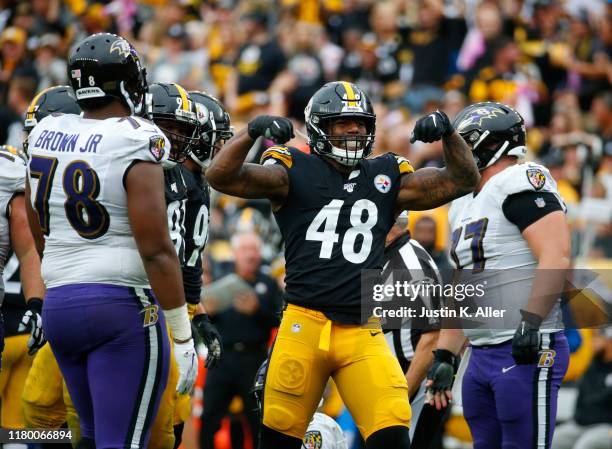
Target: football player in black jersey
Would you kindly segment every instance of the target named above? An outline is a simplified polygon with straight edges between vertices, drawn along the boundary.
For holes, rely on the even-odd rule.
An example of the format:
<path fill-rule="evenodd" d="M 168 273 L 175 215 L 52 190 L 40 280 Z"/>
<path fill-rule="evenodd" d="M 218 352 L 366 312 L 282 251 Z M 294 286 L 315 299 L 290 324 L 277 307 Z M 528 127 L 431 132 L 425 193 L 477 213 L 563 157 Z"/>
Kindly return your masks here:
<path fill-rule="evenodd" d="M 442 139 L 446 168 L 426 168 L 415 171 L 407 160 L 392 154 L 369 159 L 374 142 L 376 118 L 370 101 L 358 86 L 345 82 L 331 82 L 314 94 L 305 110 L 305 118 L 312 155 L 282 145 L 293 137 L 292 122 L 282 117 L 259 116 L 225 145 L 207 170 L 207 178 L 212 187 L 225 193 L 246 198 L 269 198 L 285 241 L 287 305 L 271 355 L 263 396 L 263 423 L 259 449 L 300 448 L 303 436 L 328 379 L 331 375 L 369 448 L 409 448 L 408 428 L 411 412 L 408 400 L 408 385 L 397 361 L 392 355 L 378 324 L 370 321 L 367 327 L 361 326 L 360 270 L 381 268 L 386 235 L 400 211 L 434 208 L 472 191 L 479 179 L 478 170 L 467 145 L 455 131 L 444 113 L 437 111 L 416 121 L 412 139 L 430 142 Z M 278 145 L 264 151 L 261 165 L 244 163 L 244 159 L 257 138 L 262 136 L 274 140 Z"/>
<path fill-rule="evenodd" d="M 164 167 L 165 194 L 170 236 L 183 269 L 185 263 L 185 221 L 188 190 L 183 174 L 181 163 L 186 160 L 192 148 L 196 144 L 199 125 L 195 106 L 184 87 L 174 83 L 156 83 L 149 86 L 145 102 L 145 113 L 164 133 L 171 143 L 171 148 L 168 166 Z M 153 424 L 149 449 L 163 449 L 177 447 L 181 439 L 183 424 L 190 414 L 190 399 L 188 394 L 178 395 L 175 390 L 178 373 L 175 363 L 171 365 L 168 382 L 161 401 L 158 413 Z M 192 318 L 194 307 L 186 300 Z"/>
<path fill-rule="evenodd" d="M 202 265 L 200 256 L 207 239 L 210 203 L 208 186 L 201 176 L 202 168 L 206 166 L 213 154 L 206 140 L 212 138 L 208 128 L 215 128 L 214 118 L 206 119 L 200 93 L 196 99 L 179 84 L 160 83 L 150 85 L 146 108 L 148 116 L 161 128 L 172 143 L 170 159 L 173 164 L 164 171 L 166 197 L 170 235 L 181 262 L 185 295 L 190 316 L 208 348 L 206 367 L 212 367 L 221 356 L 220 336 L 200 305 Z M 172 438 L 171 429 L 163 424 L 169 422 L 165 416 L 174 412 L 174 448 L 180 445 L 184 423 L 192 413 L 189 395 L 174 395 L 174 388 L 170 386 L 176 377 L 172 368 L 168 387 L 161 405 L 153 428 L 150 449 L 173 447 L 167 443 Z"/>
<path fill-rule="evenodd" d="M 192 147 L 189 156 L 183 164 L 184 176 L 187 186 L 188 194 L 185 224 L 186 235 L 185 239 L 186 255 L 183 271 L 186 299 L 188 303 L 197 305 L 193 322 L 208 349 L 208 353 L 205 366 L 212 369 L 220 359 L 222 350 L 220 335 L 205 312 L 203 307 L 200 303 L 203 271 L 201 255 L 207 242 L 210 216 L 210 191 L 204 175 L 213 157 L 223 144 L 233 136 L 229 114 L 225 110 L 222 104 L 215 98 L 203 92 L 191 91 L 189 95 L 195 103 L 200 124 L 197 143 Z"/>

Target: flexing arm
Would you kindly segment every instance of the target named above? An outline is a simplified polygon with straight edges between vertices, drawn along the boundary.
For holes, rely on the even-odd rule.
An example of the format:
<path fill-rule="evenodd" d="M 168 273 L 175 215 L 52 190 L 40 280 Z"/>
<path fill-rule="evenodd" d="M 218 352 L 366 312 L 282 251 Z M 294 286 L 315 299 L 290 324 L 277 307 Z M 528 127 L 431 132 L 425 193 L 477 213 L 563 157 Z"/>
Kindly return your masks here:
<path fill-rule="evenodd" d="M 478 169 L 468 146 L 462 137 L 455 131 L 444 113 L 438 111 L 418 120 L 415 127 L 411 141 L 421 140 L 425 142 L 431 142 L 442 138 L 446 167 L 442 169 L 432 168 L 424 168 L 408 174 L 403 175 L 397 202 L 397 210 L 423 210 L 437 207 L 473 191 L 480 179 Z"/>
<path fill-rule="evenodd" d="M 267 198 L 277 205 L 282 204 L 288 193 L 289 187 L 289 179 L 285 169 L 277 165 L 268 165 L 264 166 L 243 162 L 258 136 L 266 136 L 281 144 L 287 141 L 293 136 L 291 121 L 282 117 L 260 116 L 249 123 L 248 128 L 240 132 L 225 144 L 223 148 L 215 157 L 206 172 L 207 179 L 211 186 L 220 192 L 244 198 Z"/>

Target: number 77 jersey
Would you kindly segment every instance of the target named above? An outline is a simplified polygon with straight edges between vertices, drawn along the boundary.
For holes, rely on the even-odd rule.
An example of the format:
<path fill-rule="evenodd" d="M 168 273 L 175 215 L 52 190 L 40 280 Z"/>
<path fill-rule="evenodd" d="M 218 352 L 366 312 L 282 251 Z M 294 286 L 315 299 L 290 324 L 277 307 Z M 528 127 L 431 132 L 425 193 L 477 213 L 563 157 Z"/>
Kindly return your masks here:
<path fill-rule="evenodd" d="M 563 202 L 558 194 L 555 181 L 545 167 L 534 163 L 523 163 L 509 166 L 489 179 L 478 194 L 470 193 L 452 202 L 449 212 L 449 220 L 452 233 L 450 255 L 456 268 L 470 268 L 474 273 L 487 269 L 534 268 L 537 262 L 508 208 L 510 201 L 520 195 L 524 200 L 522 214 L 526 217 L 531 215 L 536 216 L 548 210 L 548 199 L 552 198 L 564 207 Z"/>
<path fill-rule="evenodd" d="M 160 164 L 167 159 L 169 143 L 159 128 L 144 119 L 129 117 L 100 120 L 87 119 L 71 114 L 52 114 L 41 121 L 30 133 L 28 176 L 31 200 L 45 238 L 45 246 L 41 269 L 46 288 L 75 283 L 103 283 L 146 288 L 149 284 L 131 231 L 127 210 L 126 177 L 130 168 L 139 160 Z"/>
<path fill-rule="evenodd" d="M 350 173 L 345 175 L 337 170 L 321 156 L 305 154 L 293 148 L 283 147 L 271 147 L 262 154 L 262 164 L 280 164 L 286 169 L 289 177 L 289 192 L 282 207 L 274 213 L 285 242 L 286 275 L 285 279 L 286 287 L 285 299 L 290 303 L 321 311 L 330 319 L 344 324 L 359 324 L 361 320 L 361 269 L 381 269 L 386 235 L 394 222 L 397 197 L 402 174 L 414 171 L 408 160 L 389 154 L 371 159 L 364 159 Z"/>

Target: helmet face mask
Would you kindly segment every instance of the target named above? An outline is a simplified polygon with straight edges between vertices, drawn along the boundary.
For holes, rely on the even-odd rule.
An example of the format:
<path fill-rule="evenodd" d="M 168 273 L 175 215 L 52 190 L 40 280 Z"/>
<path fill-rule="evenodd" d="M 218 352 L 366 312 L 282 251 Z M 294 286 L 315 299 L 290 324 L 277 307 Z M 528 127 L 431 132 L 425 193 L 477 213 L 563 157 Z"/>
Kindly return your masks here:
<path fill-rule="evenodd" d="M 467 107 L 460 111 L 453 122 L 453 126 L 470 147 L 479 170 L 483 170 L 494 164 L 503 156 L 514 156 L 518 158 L 524 158 L 526 151 L 525 141 L 526 135 L 524 120 L 518 112 L 505 104 L 490 102 L 481 102 Z"/>
<path fill-rule="evenodd" d="M 169 119 L 157 119 L 156 124 L 163 132 L 169 140 L 171 144 L 171 150 L 169 155 L 169 159 L 178 163 L 182 163 L 186 158 L 190 152 L 192 147 L 197 144 L 197 126 L 189 123 L 180 122 Z"/>
<path fill-rule="evenodd" d="M 162 130 L 171 143 L 169 158 L 171 162 L 179 163 L 183 162 L 197 144 L 200 124 L 195 104 L 191 99 L 187 91 L 178 84 L 170 83 L 156 83 L 149 86 L 145 102 L 145 114 L 151 120 Z"/>
<path fill-rule="evenodd" d="M 207 168 L 215 155 L 220 149 L 226 141 L 230 139 L 234 134 L 229 115 L 225 110 L 222 104 L 214 97 L 205 93 L 197 91 L 188 92 L 192 99 L 196 104 L 198 119 L 200 124 L 198 140 L 197 144 L 193 146 L 190 155 L 191 159 L 203 168 Z"/>
<path fill-rule="evenodd" d="M 310 146 L 313 152 L 322 156 L 328 157 L 346 166 L 353 166 L 371 154 L 375 135 L 375 116 L 371 103 L 365 94 L 355 85 L 345 82 L 333 82 L 325 85 L 313 95 L 305 110 L 305 117 Z M 355 123 L 359 131 L 355 133 Z"/>

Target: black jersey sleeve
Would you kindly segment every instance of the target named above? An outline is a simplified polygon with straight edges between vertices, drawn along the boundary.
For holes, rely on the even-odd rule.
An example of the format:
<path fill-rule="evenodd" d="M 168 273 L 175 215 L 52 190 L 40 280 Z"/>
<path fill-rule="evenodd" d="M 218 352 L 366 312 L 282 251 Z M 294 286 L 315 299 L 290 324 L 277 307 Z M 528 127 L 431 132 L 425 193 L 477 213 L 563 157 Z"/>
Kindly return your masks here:
<path fill-rule="evenodd" d="M 202 278 L 202 269 L 201 258 L 199 256 L 198 261 L 193 267 L 186 264 L 182 267 L 183 283 L 186 302 L 193 304 L 198 304 L 201 298 Z"/>
<path fill-rule="evenodd" d="M 502 205 L 502 209 L 504 214 L 507 219 L 518 227 L 521 233 L 529 226 L 550 213 L 556 211 L 563 211 L 563 207 L 555 193 L 549 192 L 525 191 L 510 195 L 505 199 Z"/>

